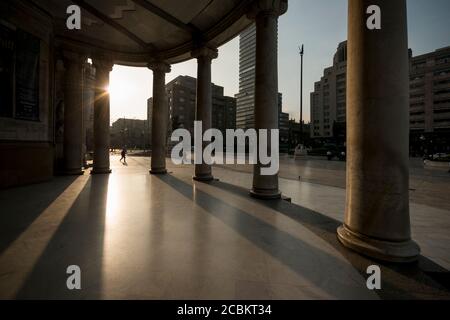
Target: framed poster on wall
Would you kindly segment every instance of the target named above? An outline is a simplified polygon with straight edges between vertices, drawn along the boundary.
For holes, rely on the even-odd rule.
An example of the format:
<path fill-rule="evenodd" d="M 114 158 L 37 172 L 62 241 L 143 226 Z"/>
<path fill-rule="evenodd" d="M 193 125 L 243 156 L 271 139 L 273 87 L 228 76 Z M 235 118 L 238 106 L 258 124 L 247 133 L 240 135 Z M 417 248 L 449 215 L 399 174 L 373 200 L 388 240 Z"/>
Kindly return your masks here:
<path fill-rule="evenodd" d="M 15 56 L 16 34 L 15 30 L 0 23 L 0 94 L 0 117 L 6 117 L 10 118 L 13 117 L 14 103 L 14 64 Z"/>
<path fill-rule="evenodd" d="M 18 29 L 16 32 L 16 61 L 15 66 L 16 88 L 16 98 L 15 119 L 34 121 L 39 121 L 39 72 L 40 50 L 40 40 L 27 32 Z"/>

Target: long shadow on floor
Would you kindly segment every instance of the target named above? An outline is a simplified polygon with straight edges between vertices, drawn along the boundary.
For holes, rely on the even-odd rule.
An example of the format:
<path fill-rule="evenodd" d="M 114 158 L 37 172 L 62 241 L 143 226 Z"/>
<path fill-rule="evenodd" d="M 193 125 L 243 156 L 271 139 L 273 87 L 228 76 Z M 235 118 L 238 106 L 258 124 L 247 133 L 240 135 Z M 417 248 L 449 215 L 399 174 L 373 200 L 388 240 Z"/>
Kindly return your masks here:
<path fill-rule="evenodd" d="M 77 177 L 71 176 L 59 177 L 49 182 L 27 186 L 8 189 L 0 191 L 0 202 L 1 206 L 0 215 L 0 255 L 28 228 L 43 211 L 47 208 L 75 181 Z"/>
<path fill-rule="evenodd" d="M 339 221 L 317 212 L 283 200 L 275 201 L 268 201 L 258 200 L 250 198 L 248 190 L 234 185 L 219 181 L 214 181 L 210 185 L 270 208 L 296 221 L 332 246 L 337 251 L 359 272 L 362 277 L 367 278 L 367 267 L 375 264 L 380 266 L 382 271 L 382 290 L 378 290 L 377 293 L 382 299 L 426 299 L 441 298 L 450 299 L 450 293 L 446 287 L 447 283 L 437 283 L 429 274 L 448 274 L 448 270 L 445 269 L 424 256 L 420 256 L 418 262 L 409 264 L 392 264 L 374 260 L 370 258 L 362 256 L 342 246 L 338 240 L 336 234 L 336 230 L 342 223 Z"/>
<path fill-rule="evenodd" d="M 303 240 L 275 227 L 248 213 L 216 197 L 197 188 L 193 192 L 193 186 L 173 176 L 167 175 L 159 178 L 181 194 L 190 199 L 207 212 L 220 220 L 258 247 L 292 270 L 301 278 L 306 280 L 305 285 L 311 285 L 321 289 L 327 296 L 342 299 L 368 299 L 377 297 L 375 293 L 366 288 L 366 274 L 362 277 L 354 270 L 354 266 L 319 248 L 316 244 L 312 245 Z M 407 291 L 396 285 L 397 297 L 408 299 L 416 298 Z M 230 187 L 214 181 L 213 186 L 226 189 Z M 330 224 L 331 220 L 322 222 Z M 314 241 L 310 235 L 309 242 Z"/>
<path fill-rule="evenodd" d="M 106 213 L 109 175 L 92 175 L 69 210 L 34 267 L 32 272 L 18 293 L 16 299 L 96 299 L 101 298 L 102 290 L 102 262 L 104 238 L 105 217 Z M 81 270 L 81 282 L 82 290 L 67 290 L 66 281 L 69 276 L 66 272 L 68 265 L 78 265 Z"/>

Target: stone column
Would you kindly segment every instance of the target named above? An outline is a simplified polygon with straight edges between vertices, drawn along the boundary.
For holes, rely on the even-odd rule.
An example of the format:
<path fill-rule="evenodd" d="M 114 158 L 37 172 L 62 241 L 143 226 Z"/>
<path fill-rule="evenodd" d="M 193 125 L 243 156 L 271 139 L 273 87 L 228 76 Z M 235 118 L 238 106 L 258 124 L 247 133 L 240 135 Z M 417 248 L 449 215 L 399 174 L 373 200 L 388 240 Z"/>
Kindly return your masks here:
<path fill-rule="evenodd" d="M 111 173 L 110 164 L 110 96 L 108 91 L 109 83 L 109 74 L 112 70 L 113 66 L 113 62 L 98 59 L 94 59 L 93 63 L 96 73 L 95 88 L 94 115 L 94 157 L 92 174 L 106 174 Z"/>
<path fill-rule="evenodd" d="M 213 59 L 217 58 L 218 54 L 218 50 L 206 47 L 202 47 L 192 52 L 192 57 L 196 58 L 198 63 L 197 75 L 196 121 L 202 121 L 202 137 L 204 132 L 212 127 L 212 93 L 211 70 L 211 64 Z M 195 174 L 193 178 L 195 180 L 204 182 L 213 180 L 211 165 L 205 164 L 202 157 L 202 164 L 195 164 Z M 208 142 L 202 142 L 202 155 L 206 145 L 207 147 Z"/>
<path fill-rule="evenodd" d="M 64 52 L 64 65 L 66 70 L 65 75 L 64 98 L 64 146 L 63 150 L 64 154 L 64 173 L 70 175 L 80 175 L 84 173 L 82 169 L 83 163 L 82 159 L 83 117 L 82 103 L 83 95 L 82 83 L 83 79 L 82 73 L 83 69 L 83 64 L 86 58 L 85 56 L 70 52 Z"/>
<path fill-rule="evenodd" d="M 83 137 L 82 152 L 83 166 L 87 169 L 87 163 L 86 156 L 88 151 L 92 151 L 92 145 L 88 146 L 88 130 L 92 132 L 91 113 L 93 111 L 94 97 L 95 93 L 94 90 L 93 75 L 94 75 L 93 71 L 94 69 L 92 65 L 87 62 L 83 63 Z M 87 150 L 89 146 L 91 149 Z"/>
<path fill-rule="evenodd" d="M 278 129 L 279 121 L 278 98 L 278 68 L 277 45 L 278 16 L 287 11 L 287 1 L 277 0 L 272 1 L 262 0 L 257 0 L 248 17 L 255 19 L 256 29 L 256 52 L 255 75 L 255 105 L 254 109 L 255 123 L 255 128 L 259 134 L 260 129 Z M 270 175 L 262 175 L 261 170 L 262 166 L 259 155 L 257 162 L 254 166 L 253 179 L 253 187 L 250 194 L 254 197 L 264 199 L 277 199 L 281 197 L 278 185 L 278 174 Z M 271 151 L 270 134 L 268 134 L 268 155 Z"/>
<path fill-rule="evenodd" d="M 409 80 L 406 0 L 349 0 L 347 99 L 347 188 L 345 222 L 338 230 L 338 238 L 346 246 L 362 254 L 378 259 L 394 262 L 408 262 L 416 259 L 420 251 L 419 247 L 411 240 L 409 210 L 409 169 L 408 165 L 409 125 Z M 378 5 L 381 10 L 381 30 L 370 30 L 365 26 L 369 16 L 366 12 L 369 5 Z"/>
<path fill-rule="evenodd" d="M 163 174 L 167 173 L 166 166 L 166 158 L 167 136 L 169 114 L 167 96 L 165 90 L 165 74 L 171 72 L 171 67 L 167 63 L 160 61 L 156 61 L 148 64 L 148 68 L 153 71 L 153 102 L 151 135 L 152 141 L 151 174 Z"/>
<path fill-rule="evenodd" d="M 82 121 L 83 125 L 82 132 L 82 148 L 81 154 L 82 164 L 83 168 L 87 168 L 86 154 L 87 150 L 86 143 L 86 118 L 88 115 L 86 108 L 86 96 L 88 88 L 87 89 L 86 80 L 86 69 L 88 64 L 86 60 L 83 64 L 82 75 L 82 103 L 83 117 Z"/>

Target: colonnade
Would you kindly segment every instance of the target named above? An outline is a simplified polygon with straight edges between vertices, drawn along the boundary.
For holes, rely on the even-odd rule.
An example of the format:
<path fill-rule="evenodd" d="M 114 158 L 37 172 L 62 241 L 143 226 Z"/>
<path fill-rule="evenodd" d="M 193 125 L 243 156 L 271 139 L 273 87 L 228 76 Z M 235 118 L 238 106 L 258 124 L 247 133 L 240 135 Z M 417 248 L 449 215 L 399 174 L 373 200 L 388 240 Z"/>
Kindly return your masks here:
<path fill-rule="evenodd" d="M 63 52 L 63 59 L 65 70 L 64 99 L 64 164 L 63 172 L 68 175 L 78 175 L 83 174 L 83 120 L 83 70 L 88 56 L 68 51 Z M 93 65 L 96 71 L 94 109 L 94 157 L 92 174 L 102 174 L 111 173 L 109 156 L 110 144 L 110 99 L 108 90 L 109 84 L 109 75 L 112 70 L 113 65 L 112 61 L 101 59 L 93 59 Z"/>
<path fill-rule="evenodd" d="M 388 261 L 402 262 L 415 260 L 419 254 L 419 247 L 411 240 L 409 219 L 408 124 L 408 104 L 408 56 L 406 10 L 406 0 L 349 0 L 347 107 L 347 125 L 348 129 L 347 192 L 345 219 L 343 226 L 338 229 L 338 237 L 343 245 L 366 255 Z M 256 29 L 255 111 L 255 129 L 278 129 L 278 104 L 277 33 L 278 17 L 287 10 L 287 2 L 279 0 L 269 1 L 257 0 L 247 16 L 255 21 Z M 81 171 L 81 119 L 78 113 L 81 103 L 80 84 L 82 61 L 80 57 L 68 56 L 66 60 L 68 77 L 66 103 L 64 146 L 66 173 L 78 175 Z M 151 174 L 165 174 L 168 115 L 168 104 L 165 89 L 165 74 L 170 71 L 170 65 L 165 61 L 150 61 L 148 66 L 153 72 L 153 98 Z M 108 85 L 112 63 L 93 59 L 96 70 L 96 94 L 94 109 L 94 136 L 95 144 L 93 173 L 109 173 L 109 96 L 105 89 Z M 217 49 L 205 45 L 199 47 L 190 54 L 198 63 L 196 119 L 202 122 L 204 132 L 212 126 L 211 61 L 217 57 Z M 281 197 L 278 185 L 278 175 L 261 176 L 262 163 L 254 164 L 252 196 L 264 199 L 277 199 Z M 366 7 L 377 4 L 382 10 L 382 30 L 369 30 L 366 26 Z M 211 166 L 203 163 L 195 165 L 194 179 L 200 181 L 214 180 Z"/>

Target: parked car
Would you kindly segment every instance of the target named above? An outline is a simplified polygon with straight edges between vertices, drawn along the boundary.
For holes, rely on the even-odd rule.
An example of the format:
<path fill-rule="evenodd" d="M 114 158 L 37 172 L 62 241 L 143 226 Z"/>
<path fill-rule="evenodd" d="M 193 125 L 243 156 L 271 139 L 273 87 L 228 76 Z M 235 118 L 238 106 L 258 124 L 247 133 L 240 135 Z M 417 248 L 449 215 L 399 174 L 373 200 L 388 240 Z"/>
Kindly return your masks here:
<path fill-rule="evenodd" d="M 331 145 L 330 144 L 329 149 L 327 152 L 327 159 L 330 161 L 336 158 L 341 161 L 345 161 L 346 159 L 346 147 L 344 146 L 339 146 Z"/>
<path fill-rule="evenodd" d="M 450 154 L 446 153 L 438 153 L 434 154 L 426 155 L 424 158 L 424 160 L 428 160 L 441 162 L 449 162 L 450 160 Z"/>
<path fill-rule="evenodd" d="M 338 155 L 338 159 L 341 161 L 346 161 L 346 150 L 341 150 L 339 154 Z"/>
<path fill-rule="evenodd" d="M 327 157 L 328 161 L 331 161 L 332 160 L 334 156 L 334 152 L 332 151 L 327 151 Z"/>
<path fill-rule="evenodd" d="M 433 155 L 432 156 L 432 160 L 439 161 L 449 161 L 450 159 L 450 154 L 444 153 L 437 153 Z"/>

